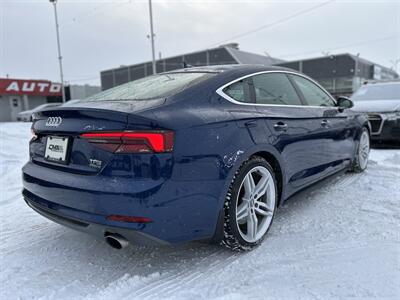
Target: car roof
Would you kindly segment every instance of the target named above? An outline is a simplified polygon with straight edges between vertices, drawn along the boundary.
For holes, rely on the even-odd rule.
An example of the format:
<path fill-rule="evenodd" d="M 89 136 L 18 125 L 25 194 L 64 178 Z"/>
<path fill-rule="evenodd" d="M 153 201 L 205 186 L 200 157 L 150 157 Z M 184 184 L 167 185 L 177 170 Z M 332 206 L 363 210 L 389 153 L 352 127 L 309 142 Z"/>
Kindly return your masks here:
<path fill-rule="evenodd" d="M 278 71 L 292 72 L 298 74 L 302 74 L 298 72 L 298 71 L 283 67 L 273 66 L 258 65 L 236 64 L 229 65 L 218 65 L 210 66 L 194 67 L 176 70 L 168 72 L 162 73 L 160 74 L 168 74 L 177 73 L 192 72 L 211 73 L 217 75 L 205 81 L 212 81 L 218 85 L 221 86 L 233 80 L 259 72 Z"/>
<path fill-rule="evenodd" d="M 171 73 L 194 72 L 202 72 L 219 73 L 233 71 L 237 72 L 238 71 L 242 71 L 252 73 L 250 72 L 269 71 L 275 71 L 279 70 L 286 71 L 296 71 L 294 70 L 283 67 L 273 66 L 258 65 L 240 64 L 230 64 L 228 65 L 217 65 L 207 66 L 191 67 L 170 71 L 164 73 Z"/>
<path fill-rule="evenodd" d="M 304 77 L 308 78 L 330 95 L 327 91 L 314 80 L 298 71 L 284 67 L 278 66 L 253 65 L 249 64 L 231 64 L 229 65 L 219 65 L 195 67 L 186 68 L 162 73 L 159 75 L 166 74 L 191 73 L 210 73 L 214 75 L 195 85 L 185 88 L 189 92 L 196 90 L 199 86 L 203 90 L 216 91 L 243 78 L 254 75 L 261 74 L 265 72 L 280 72 L 297 74 Z M 179 99 L 179 94 L 183 93 L 183 91 L 177 94 Z"/>

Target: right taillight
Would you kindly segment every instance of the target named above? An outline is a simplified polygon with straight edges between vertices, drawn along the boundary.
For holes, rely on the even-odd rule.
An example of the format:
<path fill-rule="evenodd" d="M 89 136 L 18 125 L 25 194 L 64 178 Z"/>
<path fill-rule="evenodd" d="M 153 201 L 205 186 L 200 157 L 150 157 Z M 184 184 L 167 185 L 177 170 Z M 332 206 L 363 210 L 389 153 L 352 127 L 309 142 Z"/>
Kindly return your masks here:
<path fill-rule="evenodd" d="M 133 131 L 111 132 L 94 132 L 81 134 L 80 136 L 96 146 L 110 152 L 117 153 L 157 153 L 170 152 L 173 150 L 174 136 L 174 131 L 159 130 L 157 131 Z"/>

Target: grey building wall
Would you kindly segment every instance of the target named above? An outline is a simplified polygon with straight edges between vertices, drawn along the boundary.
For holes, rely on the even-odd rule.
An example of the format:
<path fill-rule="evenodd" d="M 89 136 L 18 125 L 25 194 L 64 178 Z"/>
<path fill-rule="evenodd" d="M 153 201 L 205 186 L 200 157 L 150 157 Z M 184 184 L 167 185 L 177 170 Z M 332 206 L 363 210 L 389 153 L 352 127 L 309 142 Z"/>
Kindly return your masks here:
<path fill-rule="evenodd" d="M 88 84 L 84 85 L 71 85 L 69 86 L 70 94 L 70 99 L 72 100 L 79 99 L 83 99 L 95 94 L 101 91 L 101 87 L 99 86 L 86 85 Z"/>
<path fill-rule="evenodd" d="M 32 109 L 42 104 L 47 103 L 47 97 L 41 96 L 37 96 L 17 95 L 0 95 L 0 122 L 4 122 L 17 121 L 17 116 L 18 112 L 22 112 L 23 111 Z"/>
<path fill-rule="evenodd" d="M 0 122 L 12 121 L 11 120 L 11 109 L 9 101 L 10 101 L 8 95 L 0 95 Z"/>
<path fill-rule="evenodd" d="M 266 56 L 243 51 L 239 50 L 237 44 L 230 44 L 215 48 L 176 56 L 157 60 L 156 63 L 156 67 L 157 73 L 165 72 L 183 68 L 185 64 L 188 66 L 205 66 L 212 65 L 235 64 L 258 64 L 269 65 L 283 61 L 281 60 Z M 104 90 L 120 85 L 124 83 L 152 75 L 152 66 L 151 62 L 142 63 L 128 66 L 122 66 L 118 68 L 107 70 L 101 72 L 101 88 Z"/>
<path fill-rule="evenodd" d="M 341 54 L 339 55 L 332 55 L 324 57 L 280 63 L 276 65 L 293 69 L 302 72 L 316 80 L 331 93 L 336 96 L 341 95 L 350 95 L 356 90 L 357 90 L 364 81 L 372 79 L 390 79 L 398 78 L 398 74 L 392 70 L 351 54 Z M 380 76 L 377 78 L 377 70 L 379 70 Z"/>
<path fill-rule="evenodd" d="M 28 98 L 27 96 L 28 107 L 27 107 L 23 110 L 28 110 L 33 109 L 40 105 L 44 104 L 48 102 L 46 97 L 42 96 L 29 96 Z"/>

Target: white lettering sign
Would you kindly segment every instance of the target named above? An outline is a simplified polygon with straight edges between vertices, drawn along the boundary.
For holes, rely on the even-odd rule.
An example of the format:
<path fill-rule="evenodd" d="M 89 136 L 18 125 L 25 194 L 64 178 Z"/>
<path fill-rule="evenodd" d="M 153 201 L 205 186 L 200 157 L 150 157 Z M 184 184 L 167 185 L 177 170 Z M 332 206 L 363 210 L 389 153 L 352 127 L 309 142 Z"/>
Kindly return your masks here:
<path fill-rule="evenodd" d="M 33 92 L 35 89 L 35 83 L 33 82 L 29 83 L 31 82 L 24 82 L 22 86 L 22 91 L 25 92 Z"/>
<path fill-rule="evenodd" d="M 57 93 L 61 91 L 61 84 L 58 84 L 55 83 L 51 84 L 49 91 L 52 93 Z"/>
<path fill-rule="evenodd" d="M 38 83 L 39 90 L 40 92 L 44 92 L 45 90 L 49 85 L 49 83 Z"/>
<path fill-rule="evenodd" d="M 14 81 L 7 87 L 6 91 L 14 91 L 19 92 L 19 89 L 18 82 Z"/>

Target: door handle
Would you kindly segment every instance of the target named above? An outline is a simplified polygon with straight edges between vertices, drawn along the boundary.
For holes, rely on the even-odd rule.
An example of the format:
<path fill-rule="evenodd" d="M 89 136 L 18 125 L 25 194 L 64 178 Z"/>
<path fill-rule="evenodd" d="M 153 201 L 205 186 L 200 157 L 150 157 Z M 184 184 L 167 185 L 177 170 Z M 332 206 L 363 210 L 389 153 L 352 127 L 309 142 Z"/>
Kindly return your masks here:
<path fill-rule="evenodd" d="M 288 127 L 289 126 L 285 123 L 281 122 L 277 122 L 274 126 L 274 129 L 277 131 L 286 131 Z"/>
<path fill-rule="evenodd" d="M 324 127 L 328 127 L 329 125 L 329 121 L 327 120 L 322 120 L 321 122 L 321 126 Z"/>

